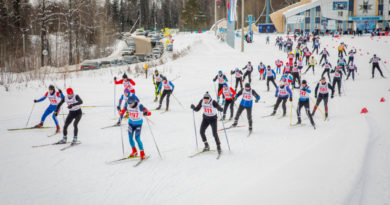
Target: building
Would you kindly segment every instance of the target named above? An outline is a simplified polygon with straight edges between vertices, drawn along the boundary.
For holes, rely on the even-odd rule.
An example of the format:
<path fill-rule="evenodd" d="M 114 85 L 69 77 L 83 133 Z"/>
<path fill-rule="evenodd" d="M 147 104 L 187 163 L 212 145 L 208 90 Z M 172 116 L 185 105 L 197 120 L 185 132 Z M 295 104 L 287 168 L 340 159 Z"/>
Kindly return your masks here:
<path fill-rule="evenodd" d="M 301 1 L 271 14 L 270 16 L 278 32 L 284 32 L 300 30 L 307 32 L 312 32 L 316 30 L 326 31 L 324 30 L 333 31 L 341 29 L 344 31 L 360 29 L 361 30 L 371 30 L 376 28 L 380 28 L 384 29 L 389 26 L 390 16 L 390 0 L 301 0 Z"/>

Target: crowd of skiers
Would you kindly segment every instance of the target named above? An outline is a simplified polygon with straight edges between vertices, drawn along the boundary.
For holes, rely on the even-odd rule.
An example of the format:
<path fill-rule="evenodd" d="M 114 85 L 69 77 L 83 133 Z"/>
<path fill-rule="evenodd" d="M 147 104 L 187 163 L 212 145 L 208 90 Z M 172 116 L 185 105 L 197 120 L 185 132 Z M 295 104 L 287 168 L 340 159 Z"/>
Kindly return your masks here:
<path fill-rule="evenodd" d="M 291 110 L 293 101 L 294 89 L 299 90 L 299 94 L 296 113 L 298 122 L 292 126 L 302 124 L 301 111 L 303 107 L 312 127 L 316 127 L 313 117 L 317 110 L 322 110 L 318 107 L 323 101 L 325 121 L 329 115 L 328 103 L 329 97 L 333 98 L 337 88 L 340 97 L 343 89 L 343 78 L 354 80 L 357 67 L 354 63 L 355 59 L 356 49 L 352 48 L 347 52 L 347 45 L 343 42 L 337 47 L 338 58 L 333 67 L 329 59 L 330 54 L 326 48 L 321 48 L 320 37 L 305 35 L 293 40 L 289 38 L 277 37 L 274 45 L 287 54 L 284 62 L 282 58 L 277 58 L 274 65 L 266 65 L 260 62 L 257 68 L 261 80 L 266 81 L 267 91 L 270 91 L 270 82 L 275 89 L 276 100 L 272 112 L 269 116 L 275 116 L 280 105 L 283 113 L 282 117 L 287 116 L 287 101 L 291 101 Z M 203 152 L 209 151 L 210 147 L 207 141 L 205 131 L 210 125 L 217 147 L 218 154 L 222 152 L 218 135 L 218 113 L 222 122 L 234 121 L 226 130 L 238 126 L 238 120 L 245 109 L 250 133 L 253 127 L 252 113 L 253 103 L 259 102 L 261 96 L 251 87 L 254 65 L 249 61 L 244 67 L 232 69 L 229 73 L 234 79 L 231 85 L 235 82 L 234 88 L 228 85 L 228 78 L 221 69 L 212 80 L 218 84 L 215 89 L 216 95 L 215 101 L 207 91 L 198 103 L 190 106 L 196 112 L 202 110 L 203 118 L 200 128 L 200 133 L 204 146 Z M 124 117 L 128 119 L 128 132 L 130 144 L 132 151 L 128 157 L 138 157 L 138 152 L 135 142 L 137 142 L 141 159 L 146 159 L 141 138 L 141 131 L 144 118 L 151 115 L 150 111 L 144 106 L 136 95 L 135 87 L 136 83 L 124 73 L 121 80 L 114 77 L 114 83 L 123 85 L 123 93 L 120 97 L 116 106 L 119 116 L 116 126 L 120 126 Z M 33 101 L 36 103 L 48 99 L 51 103 L 44 113 L 39 124 L 34 127 L 41 128 L 47 116 L 51 114 L 56 125 L 56 132 L 60 133 L 60 127 L 56 118 L 63 103 L 66 102 L 69 112 L 63 127 L 63 138 L 55 144 L 62 144 L 67 143 L 67 128 L 73 120 L 74 136 L 72 143 L 77 143 L 78 124 L 82 116 L 81 106 L 83 102 L 79 95 L 75 94 L 72 88 L 66 89 L 66 96 L 58 89 L 51 85 L 43 97 Z M 156 70 L 152 78 L 155 89 L 155 100 L 159 105 L 155 110 L 161 109 L 164 99 L 166 100 L 165 111 L 169 110 L 170 97 L 173 93 L 175 88 L 174 84 Z M 313 92 L 316 99 L 313 110 L 310 110 L 310 104 L 312 91 L 307 81 L 302 78 L 308 71 L 312 70 L 314 76 L 317 64 L 323 68 L 320 80 L 316 85 Z M 380 75 L 384 77 L 379 63 L 381 59 L 374 54 L 369 62 L 372 66 L 372 78 L 374 78 L 375 70 L 379 71 Z M 240 96 L 241 99 L 236 112 L 234 112 L 235 102 Z M 309 46 L 310 40 L 312 40 L 311 50 Z M 343 57 L 348 55 L 348 61 Z M 320 57 L 319 63 L 315 57 Z M 266 43 L 269 44 L 269 38 Z"/>

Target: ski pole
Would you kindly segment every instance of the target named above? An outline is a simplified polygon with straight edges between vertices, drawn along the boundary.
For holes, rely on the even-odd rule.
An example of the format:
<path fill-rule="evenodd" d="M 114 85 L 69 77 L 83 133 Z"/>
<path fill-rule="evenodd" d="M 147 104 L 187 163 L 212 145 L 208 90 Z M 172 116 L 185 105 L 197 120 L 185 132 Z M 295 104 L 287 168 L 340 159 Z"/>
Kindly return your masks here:
<path fill-rule="evenodd" d="M 196 125 L 194 112 L 195 112 L 193 109 L 193 116 L 194 128 L 195 136 L 196 146 L 196 150 L 198 150 L 198 143 L 197 138 Z"/>
<path fill-rule="evenodd" d="M 114 85 L 114 98 L 113 102 L 114 112 L 114 117 L 116 113 L 115 103 L 116 99 L 116 91 L 115 82 Z"/>
<path fill-rule="evenodd" d="M 316 105 L 318 104 L 314 103 L 315 107 L 320 111 L 325 118 L 327 117 L 325 115 L 319 107 L 319 106 Z M 311 101 L 314 102 L 311 96 L 309 95 L 308 95 Z"/>
<path fill-rule="evenodd" d="M 26 123 L 26 128 L 28 124 L 34 108 L 35 107 L 35 103 L 34 103 L 30 112 L 28 119 Z"/>
<path fill-rule="evenodd" d="M 294 100 L 293 96 L 291 96 L 292 98 L 291 105 L 290 118 L 290 125 L 292 125 L 292 118 L 293 104 L 293 98 Z M 292 93 L 293 95 L 294 88 L 293 86 L 292 89 Z"/>
<path fill-rule="evenodd" d="M 224 121 L 221 121 L 223 126 L 224 131 L 227 143 L 229 151 L 230 152 L 231 152 L 230 145 L 228 140 L 228 136 L 227 135 L 225 126 Z"/>
<path fill-rule="evenodd" d="M 149 119 L 145 116 L 146 121 L 148 125 L 148 127 L 150 131 L 153 138 L 154 143 L 159 155 L 162 161 L 163 158 L 162 157 L 159 149 L 154 136 L 151 128 L 149 123 Z"/>
<path fill-rule="evenodd" d="M 172 95 L 174 98 L 179 104 L 183 109 L 185 109 L 181 102 L 178 100 L 176 96 L 172 93 Z"/>
<path fill-rule="evenodd" d="M 122 150 L 122 156 L 124 156 L 124 146 L 123 137 L 123 133 L 121 125 L 120 124 L 121 136 Z"/>

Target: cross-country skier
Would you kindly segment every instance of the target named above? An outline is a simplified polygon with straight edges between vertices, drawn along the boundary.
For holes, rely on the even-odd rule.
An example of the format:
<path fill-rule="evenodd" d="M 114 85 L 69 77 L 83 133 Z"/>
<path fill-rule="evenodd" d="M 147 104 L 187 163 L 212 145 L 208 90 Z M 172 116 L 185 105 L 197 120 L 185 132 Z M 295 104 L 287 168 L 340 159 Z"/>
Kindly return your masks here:
<path fill-rule="evenodd" d="M 156 102 L 158 100 L 158 96 L 162 97 L 161 96 L 161 93 L 159 93 L 157 92 L 158 88 L 160 85 L 162 81 L 162 78 L 165 77 L 161 74 L 159 74 L 158 70 L 155 70 L 154 74 L 153 75 L 153 83 L 155 87 L 155 97 L 154 101 Z"/>
<path fill-rule="evenodd" d="M 369 63 L 372 63 L 372 78 L 374 78 L 375 68 L 377 68 L 381 76 L 384 78 L 384 76 L 381 69 L 379 65 L 379 61 L 381 61 L 381 59 L 374 54 L 372 58 L 370 59 Z"/>
<path fill-rule="evenodd" d="M 248 76 L 249 82 L 250 84 L 251 82 L 251 74 L 253 70 L 253 65 L 252 67 L 250 60 L 247 65 L 243 68 L 242 69 L 242 70 L 246 70 L 246 72 L 245 72 L 243 77 L 243 81 L 245 81 L 246 76 Z"/>
<path fill-rule="evenodd" d="M 55 111 L 59 103 L 64 97 L 61 91 L 62 90 L 56 91 L 55 92 L 55 87 L 52 85 L 49 86 L 49 91 L 45 93 L 45 95 L 39 99 L 34 99 L 34 103 L 41 102 L 47 98 L 49 98 L 48 99 L 50 103 L 49 107 L 45 110 L 44 114 L 42 115 L 40 123 L 34 126 L 36 128 L 40 128 L 42 127 L 47 116 L 51 114 L 51 113 Z M 56 115 L 53 113 L 52 117 L 55 123 L 56 127 L 56 133 L 59 133 L 60 131 L 60 127 L 57 120 Z"/>
<path fill-rule="evenodd" d="M 297 114 L 298 122 L 295 124 L 301 124 L 301 111 L 302 107 L 304 107 L 307 115 L 310 120 L 311 123 L 315 130 L 315 124 L 313 120 L 312 116 L 310 112 L 309 94 L 311 91 L 308 85 L 307 84 L 306 80 L 303 80 L 300 89 L 300 97 L 298 103 Z"/>
<path fill-rule="evenodd" d="M 58 105 L 55 112 L 55 115 L 57 115 L 60 108 L 64 102 L 66 103 L 69 110 L 69 113 L 65 121 L 65 123 L 63 129 L 63 138 L 56 144 L 65 144 L 67 141 L 67 129 L 70 124 L 74 120 L 73 124 L 74 128 L 74 136 L 72 142 L 73 145 L 77 142 L 78 130 L 78 124 L 82 116 L 82 111 L 80 107 L 80 106 L 83 102 L 79 96 L 79 95 L 75 94 L 72 88 L 67 88 L 66 93 L 67 91 L 67 96 L 64 97 Z"/>
<path fill-rule="evenodd" d="M 313 49 L 312 51 L 313 55 L 315 50 L 317 55 L 318 55 L 318 51 L 320 47 L 320 44 L 319 39 L 317 39 L 313 38 Z"/>
<path fill-rule="evenodd" d="M 243 75 L 242 71 L 238 68 L 236 66 L 235 70 L 231 71 L 231 75 L 235 74 L 234 75 L 236 80 L 235 85 L 235 89 L 236 91 L 239 84 L 241 87 L 242 90 L 243 88 L 243 81 L 242 77 Z"/>
<path fill-rule="evenodd" d="M 221 149 L 220 142 L 217 131 L 217 111 L 221 112 L 223 110 L 217 102 L 212 100 L 210 94 L 207 92 L 203 95 L 203 99 L 199 101 L 198 105 L 196 106 L 192 104 L 190 108 L 197 112 L 202 108 L 203 108 L 203 119 L 200 128 L 200 134 L 205 145 L 203 152 L 205 152 L 210 151 L 210 147 L 207 141 L 206 135 L 205 132 L 208 126 L 211 126 L 212 132 L 216 142 L 218 153 L 219 154 L 221 154 L 222 150 Z"/>
<path fill-rule="evenodd" d="M 291 51 L 287 56 L 289 63 L 289 65 L 293 65 L 293 63 L 294 55 Z"/>
<path fill-rule="evenodd" d="M 322 64 L 323 69 L 324 68 L 323 72 L 321 76 L 321 78 L 324 77 L 325 74 L 327 73 L 329 81 L 331 82 L 330 74 L 330 70 L 332 66 L 328 61 L 329 60 L 325 60 L 325 62 L 326 63 Z"/>
<path fill-rule="evenodd" d="M 284 73 L 281 77 L 281 79 L 279 80 L 283 82 L 285 86 L 289 86 L 291 85 L 293 81 L 293 77 L 288 73 Z"/>
<path fill-rule="evenodd" d="M 344 43 L 342 42 L 341 42 L 337 49 L 338 49 L 338 56 L 342 58 L 343 56 L 343 51 L 345 55 L 347 55 L 346 51 L 346 47 Z"/>
<path fill-rule="evenodd" d="M 303 62 L 302 57 L 299 57 L 297 61 L 295 62 L 297 62 L 297 66 L 300 72 L 301 72 L 301 71 L 303 67 Z"/>
<path fill-rule="evenodd" d="M 299 88 L 301 86 L 300 73 L 299 74 L 300 70 L 298 68 L 297 64 L 298 63 L 294 62 L 294 66 L 293 66 L 291 74 L 292 74 L 293 80 L 293 87 L 295 88 Z M 295 86 L 295 82 L 297 81 L 299 86 L 297 87 Z"/>
<path fill-rule="evenodd" d="M 312 112 L 312 115 L 313 117 L 318 107 L 322 100 L 324 101 L 325 114 L 325 118 L 328 118 L 328 104 L 329 92 L 329 88 L 334 94 L 334 89 L 331 85 L 330 83 L 326 82 L 326 78 L 324 77 L 322 77 L 320 82 L 316 85 L 315 92 L 315 98 L 317 98 L 317 99 L 316 103 Z M 319 94 L 317 95 L 318 90 L 319 90 Z M 332 97 L 333 99 L 333 94 Z"/>
<path fill-rule="evenodd" d="M 267 91 L 269 91 L 269 82 L 271 81 L 275 87 L 276 89 L 277 87 L 275 82 L 276 76 L 276 74 L 274 70 L 270 68 L 272 67 L 268 65 L 267 68 L 266 72 L 265 72 L 263 77 L 265 78 L 266 76 L 267 82 Z"/>
<path fill-rule="evenodd" d="M 351 64 L 349 63 L 354 61 L 354 56 L 356 53 L 357 52 L 356 49 L 351 49 L 348 54 L 349 56 L 347 65 L 348 64 Z"/>
<path fill-rule="evenodd" d="M 321 64 L 323 59 L 324 59 L 326 63 L 327 61 L 327 57 L 329 57 L 330 56 L 327 50 L 326 49 L 325 47 L 322 52 L 321 50 L 320 56 L 321 54 L 321 58 L 319 63 Z"/>
<path fill-rule="evenodd" d="M 283 70 L 283 74 L 286 73 L 290 73 L 291 72 L 291 68 L 292 64 L 290 66 L 289 62 L 286 62 L 286 63 Z"/>
<path fill-rule="evenodd" d="M 279 86 L 277 88 L 275 93 L 275 97 L 277 97 L 277 100 L 274 106 L 274 109 L 272 113 L 271 114 L 272 116 L 275 115 L 278 108 L 281 102 L 282 102 L 283 116 L 283 117 L 286 116 L 286 102 L 289 97 L 291 103 L 292 99 L 292 92 L 288 85 L 289 84 L 285 85 L 285 82 L 281 81 Z"/>
<path fill-rule="evenodd" d="M 124 73 L 121 80 L 117 81 L 117 79 L 115 76 L 114 79 L 115 84 L 123 84 L 124 88 L 125 89 L 129 89 L 131 93 L 135 93 L 135 88 L 134 90 L 135 83 L 132 79 L 128 78 L 128 76 Z"/>
<path fill-rule="evenodd" d="M 301 58 L 301 51 L 298 46 L 297 46 L 294 52 L 295 59 L 295 63 L 299 58 L 300 56 Z"/>
<path fill-rule="evenodd" d="M 219 70 L 217 75 L 213 78 L 213 82 L 216 82 L 214 81 L 218 80 L 217 98 L 217 102 L 219 103 L 219 97 L 218 92 L 223 88 L 223 84 L 227 82 L 228 81 L 226 76 L 222 73 L 222 70 Z"/>
<path fill-rule="evenodd" d="M 118 112 L 122 111 L 121 104 L 123 100 L 125 102 L 123 108 L 126 108 L 128 100 L 131 96 L 134 96 L 135 97 L 137 102 L 139 102 L 139 100 L 137 96 L 133 93 L 129 93 L 131 92 L 127 89 L 126 88 L 123 95 L 122 93 L 121 99 L 120 97 L 119 103 L 117 107 Z M 118 121 L 117 125 L 119 126 L 120 124 L 121 118 L 122 120 L 123 115 L 121 115 L 119 120 Z M 129 113 L 127 111 L 124 117 L 127 118 L 129 117 Z"/>
<path fill-rule="evenodd" d="M 346 73 L 345 69 L 346 61 L 343 57 L 340 56 L 338 60 L 337 61 L 337 66 L 338 64 L 344 73 L 345 75 Z"/>
<path fill-rule="evenodd" d="M 281 68 L 283 65 L 283 61 L 282 61 L 279 59 L 278 58 L 275 62 L 276 68 L 276 73 L 280 74 L 281 72 Z"/>
<path fill-rule="evenodd" d="M 225 120 L 226 116 L 226 113 L 229 106 L 230 106 L 230 116 L 229 120 L 231 120 L 233 118 L 234 106 L 234 96 L 236 95 L 236 91 L 231 87 L 229 88 L 228 84 L 226 83 L 223 84 L 223 89 L 220 90 L 218 94 L 218 96 L 223 95 L 224 99 L 224 102 L 221 104 L 224 105 L 223 111 L 223 115 L 222 120 Z"/>
<path fill-rule="evenodd" d="M 313 71 L 313 76 L 315 73 L 315 65 L 317 64 L 317 60 L 313 57 L 315 56 L 311 56 L 311 57 L 309 61 L 309 65 L 305 72 L 303 73 L 306 74 L 311 67 Z"/>
<path fill-rule="evenodd" d="M 164 111 L 168 111 L 169 107 L 169 100 L 170 96 L 174 90 L 174 86 L 171 81 L 168 81 L 166 77 L 163 77 L 163 81 L 158 88 L 158 92 L 159 94 L 160 90 L 163 90 L 162 95 L 159 102 L 159 106 L 155 109 L 158 110 L 161 108 L 162 102 L 165 96 L 167 96 L 166 103 L 166 110 Z"/>
<path fill-rule="evenodd" d="M 352 74 L 352 78 L 354 82 L 355 70 L 357 73 L 357 67 L 355 66 L 353 62 L 351 62 L 348 66 L 348 74 L 346 80 L 348 80 L 350 75 Z"/>
<path fill-rule="evenodd" d="M 263 79 L 262 78 L 262 76 L 264 81 L 265 78 L 263 76 L 266 69 L 266 67 L 261 61 L 260 64 L 258 66 L 258 70 L 260 74 L 260 76 L 259 80 Z"/>
<path fill-rule="evenodd" d="M 332 88 L 333 86 L 332 95 L 331 97 L 333 98 L 334 96 L 336 82 L 337 84 L 339 96 L 341 96 L 341 86 L 343 73 L 342 72 L 340 66 L 336 66 L 335 69 L 332 70 L 331 73 L 334 73 Z"/>
<path fill-rule="evenodd" d="M 145 159 L 145 155 L 144 151 L 143 144 L 140 138 L 143 121 L 143 116 L 150 116 L 151 112 L 145 107 L 141 104 L 137 100 L 135 96 L 132 96 L 128 98 L 126 106 L 121 110 L 120 114 L 122 117 L 126 110 L 129 114 L 128 125 L 128 132 L 130 145 L 132 149 L 132 153 L 128 156 L 131 157 L 129 158 L 136 157 L 138 154 L 133 137 L 135 137 L 136 142 L 137 140 L 138 147 L 140 151 L 140 157 L 141 159 Z"/>
<path fill-rule="evenodd" d="M 312 54 L 306 46 L 306 51 L 305 49 L 304 54 L 306 65 L 308 65 L 309 60 Z"/>
<path fill-rule="evenodd" d="M 241 100 L 240 105 L 237 111 L 236 115 L 234 119 L 234 124 L 233 122 L 232 127 L 236 127 L 238 123 L 238 120 L 243 110 L 246 109 L 249 126 L 249 131 L 252 131 L 252 114 L 253 98 L 257 99 L 255 100 L 256 104 L 260 99 L 260 97 L 255 90 L 251 89 L 251 87 L 249 83 L 246 83 L 245 85 L 245 89 L 241 90 L 236 94 L 235 99 L 235 100 L 241 95 L 243 95 Z"/>

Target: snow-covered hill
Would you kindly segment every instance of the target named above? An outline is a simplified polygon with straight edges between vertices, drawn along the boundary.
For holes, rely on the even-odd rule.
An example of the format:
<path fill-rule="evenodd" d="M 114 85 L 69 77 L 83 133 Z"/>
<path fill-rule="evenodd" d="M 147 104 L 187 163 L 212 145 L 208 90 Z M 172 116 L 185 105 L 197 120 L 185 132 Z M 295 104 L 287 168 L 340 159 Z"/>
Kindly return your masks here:
<path fill-rule="evenodd" d="M 64 81 L 52 82 L 50 75 L 46 82 L 28 82 L 28 87 L 12 85 L 9 92 L 1 91 L 0 110 L 0 204 L 207 204 L 295 204 L 300 205 L 327 204 L 388 204 L 390 200 L 390 144 L 388 120 L 390 115 L 390 80 L 377 77 L 371 80 L 371 68 L 367 61 L 374 52 L 383 60 L 390 61 L 388 37 L 335 38 L 325 37 L 320 40 L 330 51 L 331 63 L 335 64 L 337 57 L 336 48 L 340 41 L 357 48 L 356 64 L 359 72 L 355 81 L 347 80 L 344 85 L 346 95 L 329 99 L 329 121 L 324 122 L 322 114 L 317 111 L 315 118 L 317 129 L 307 126 L 290 128 L 290 118 L 277 119 L 281 114 L 280 108 L 277 117 L 262 118 L 273 111 L 271 106 L 276 100 L 273 86 L 267 93 L 265 81 L 259 81 L 257 71 L 253 75 L 253 88 L 260 94 L 262 103 L 255 104 L 253 109 L 254 133 L 246 138 L 248 126 L 227 131 L 231 148 L 229 152 L 224 133 L 219 133 L 223 149 L 223 156 L 217 161 L 213 152 L 192 158 L 187 157 L 196 151 L 191 103 L 197 103 L 207 90 L 215 97 L 212 79 L 220 69 L 227 73 L 236 67 L 242 68 L 250 60 L 256 67 L 260 61 L 273 66 L 276 58 L 286 59 L 286 55 L 272 45 L 265 45 L 265 36 L 255 36 L 253 44 L 246 44 L 245 53 L 241 53 L 216 40 L 211 34 L 200 34 L 183 34 L 175 36 L 175 48 L 192 45 L 190 54 L 159 67 L 170 79 L 181 76 L 173 82 L 176 87 L 169 112 L 153 111 L 150 119 L 153 123 L 150 127 L 144 122 L 141 137 L 144 143 L 145 152 L 152 157 L 134 169 L 135 160 L 109 166 L 106 162 L 122 157 L 121 133 L 125 144 L 125 155 L 130 152 L 125 122 L 122 128 L 100 129 L 116 122 L 117 118 L 113 106 L 115 88 L 117 99 L 123 87 L 113 87 L 113 75 L 121 76 L 126 67 L 117 67 L 70 74 L 66 82 L 83 100 L 85 105 L 105 107 L 82 108 L 84 113 L 79 125 L 79 139 L 82 145 L 60 152 L 60 146 L 33 148 L 31 146 L 55 142 L 63 135 L 47 138 L 54 130 L 7 131 L 8 128 L 24 127 L 34 100 L 41 97 L 50 83 L 63 88 Z M 158 106 L 154 101 L 154 89 L 151 78 L 135 77 L 137 95 L 147 108 L 153 109 Z M 41 115 L 48 105 L 46 101 L 35 105 L 29 126 L 39 122 Z M 304 76 L 313 90 L 322 70 L 317 66 L 316 76 L 309 72 Z M 163 160 L 159 158 L 149 129 L 152 130 L 162 154 Z M 202 113 L 195 113 L 198 137 Z M 215 149 L 214 140 L 209 129 L 207 133 L 209 144 Z M 239 124 L 247 125 L 246 114 L 242 114 Z M 293 122 L 296 121 L 296 99 L 294 99 Z M 52 119 L 48 116 L 45 126 L 54 126 Z M 361 116 L 360 111 L 365 106 L 369 113 Z M 68 139 L 73 137 L 73 129 L 70 125 Z M 309 124 L 308 119 L 303 114 L 303 122 Z M 383 96 L 387 101 L 383 103 L 379 102 Z M 63 117 L 59 116 L 59 121 L 63 126 Z M 386 76 L 390 76 L 389 72 L 383 67 Z M 294 90 L 294 97 L 298 97 L 298 92 Z M 203 146 L 199 137 L 200 150 Z M 68 113 L 66 107 L 61 112 Z M 241 42 L 237 39 L 236 46 Z"/>

